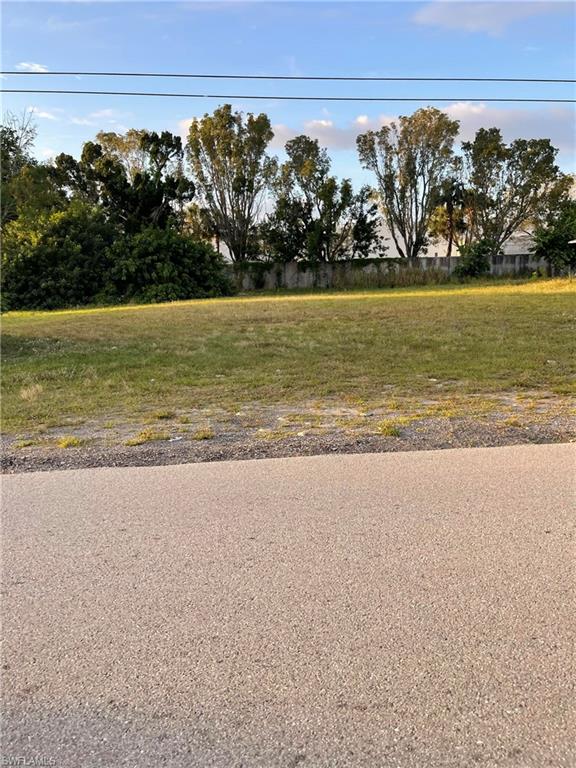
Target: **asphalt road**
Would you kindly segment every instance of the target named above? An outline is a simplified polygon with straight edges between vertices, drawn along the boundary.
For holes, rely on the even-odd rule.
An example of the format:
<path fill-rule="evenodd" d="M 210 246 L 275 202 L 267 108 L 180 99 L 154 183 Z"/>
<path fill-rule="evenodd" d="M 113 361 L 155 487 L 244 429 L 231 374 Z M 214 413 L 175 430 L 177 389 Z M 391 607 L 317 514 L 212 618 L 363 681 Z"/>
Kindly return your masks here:
<path fill-rule="evenodd" d="M 574 667 L 576 446 L 550 445 L 414 453 L 319 457 L 141 468 L 81 470 L 4 477 L 4 680 L 4 761 L 19 757 L 59 767 L 126 766 L 321 767 L 377 766 L 402 768 L 575 766 Z"/>

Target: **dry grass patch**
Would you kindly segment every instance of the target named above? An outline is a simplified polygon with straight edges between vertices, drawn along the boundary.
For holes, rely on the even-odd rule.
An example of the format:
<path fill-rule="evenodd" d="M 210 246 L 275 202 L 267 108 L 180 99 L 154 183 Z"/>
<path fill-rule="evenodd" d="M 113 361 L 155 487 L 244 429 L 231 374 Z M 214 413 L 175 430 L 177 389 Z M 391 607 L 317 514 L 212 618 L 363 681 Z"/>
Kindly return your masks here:
<path fill-rule="evenodd" d="M 56 439 L 56 446 L 60 448 L 64 449 L 81 446 L 85 441 L 75 436 L 62 436 Z"/>
<path fill-rule="evenodd" d="M 405 423 L 400 419 L 385 419 L 379 421 L 376 425 L 376 433 L 383 436 L 390 437 L 397 437 L 401 436 L 401 427 Z"/>
<path fill-rule="evenodd" d="M 24 439 L 18 441 L 14 444 L 14 448 L 21 449 L 33 446 L 39 445 L 41 441 L 36 440 L 32 439 Z"/>
<path fill-rule="evenodd" d="M 503 426 L 510 427 L 521 427 L 522 425 L 521 421 L 516 417 L 512 416 L 502 420 L 501 423 Z"/>
<path fill-rule="evenodd" d="M 167 420 L 175 418 L 175 413 L 169 410 L 160 410 L 152 413 L 152 418 L 156 420 Z"/>
<path fill-rule="evenodd" d="M 128 446 L 137 446 L 148 442 L 169 440 L 170 436 L 167 432 L 161 432 L 150 429 L 145 429 L 133 437 L 126 440 L 124 444 Z"/>
<path fill-rule="evenodd" d="M 256 433 L 256 437 L 261 440 L 273 441 L 277 441 L 281 440 L 286 439 L 291 436 L 292 433 L 281 428 L 275 429 L 259 429 Z"/>
<path fill-rule="evenodd" d="M 335 421 L 335 425 L 340 428 L 352 430 L 360 429 L 365 428 L 370 424 L 369 420 L 367 416 L 351 416 L 349 417 L 338 417 Z"/>
<path fill-rule="evenodd" d="M 214 439 L 215 435 L 214 430 L 210 427 L 202 427 L 194 431 L 191 435 L 192 439 L 197 441 Z"/>
<path fill-rule="evenodd" d="M 34 384 L 21 388 L 19 394 L 21 399 L 27 402 L 32 402 L 36 401 L 43 391 L 42 385 L 38 384 Z"/>

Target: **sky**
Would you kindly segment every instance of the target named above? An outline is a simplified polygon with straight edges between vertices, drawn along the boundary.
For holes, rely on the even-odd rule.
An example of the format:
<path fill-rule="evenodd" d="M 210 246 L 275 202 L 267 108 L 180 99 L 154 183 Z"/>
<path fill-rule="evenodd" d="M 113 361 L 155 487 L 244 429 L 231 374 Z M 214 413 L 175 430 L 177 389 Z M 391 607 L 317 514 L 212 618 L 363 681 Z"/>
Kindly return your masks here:
<path fill-rule="evenodd" d="M 2 7 L 2 70 L 36 71 L 114 71 L 253 75 L 574 78 L 575 7 L 571 2 L 439 0 L 428 2 L 228 2 L 43 2 L 3 2 Z M 198 99 L 42 94 L 2 94 L 2 111 L 34 110 L 38 131 L 36 156 L 46 160 L 63 151 L 78 156 L 83 143 L 101 130 L 122 132 L 131 127 L 171 131 L 185 136 L 190 120 L 228 102 L 243 112 L 267 112 L 276 132 L 270 152 L 281 156 L 285 141 L 304 132 L 328 148 L 336 175 L 352 178 L 358 184 L 372 181 L 368 173 L 360 168 L 354 146 L 357 134 L 427 105 L 432 97 L 444 99 L 436 105 L 461 122 L 460 140 L 470 139 L 479 127 L 500 126 L 507 141 L 517 138 L 550 138 L 559 151 L 558 162 L 565 172 L 576 170 L 575 104 L 527 104 L 481 101 L 490 98 L 576 98 L 574 84 L 327 82 L 75 77 L 38 74 L 23 76 L 3 75 L 2 88 L 51 88 L 103 90 L 170 91 L 219 94 L 232 97 Z M 327 96 L 345 96 L 423 99 L 411 102 L 329 102 Z M 277 101 L 275 95 L 321 96 L 317 101 Z M 260 101 L 241 98 L 249 94 L 270 97 Z"/>

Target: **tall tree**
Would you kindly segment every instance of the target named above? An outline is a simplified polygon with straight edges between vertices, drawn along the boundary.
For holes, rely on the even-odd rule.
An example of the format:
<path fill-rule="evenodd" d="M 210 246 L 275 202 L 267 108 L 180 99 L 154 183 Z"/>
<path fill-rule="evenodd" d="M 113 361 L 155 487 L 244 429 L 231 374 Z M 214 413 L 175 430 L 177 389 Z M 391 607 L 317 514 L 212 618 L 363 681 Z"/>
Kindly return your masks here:
<path fill-rule="evenodd" d="M 60 187 L 53 167 L 47 164 L 26 164 L 10 182 L 10 193 L 14 212 L 20 224 L 35 230 L 42 220 L 54 212 L 63 210 L 68 204 L 64 191 Z"/>
<path fill-rule="evenodd" d="M 125 163 L 95 142 L 86 142 L 79 161 L 64 153 L 55 159 L 55 170 L 60 176 L 62 185 L 67 188 L 72 196 L 103 207 L 111 218 L 118 220 L 126 233 L 133 233 L 149 226 L 166 228 L 170 222 L 177 222 L 181 227 L 184 214 L 184 206 L 194 195 L 194 186 L 183 172 L 183 151 L 181 139 L 168 132 L 145 132 L 139 137 L 144 166 L 131 177 Z"/>
<path fill-rule="evenodd" d="M 149 133 L 143 129 L 129 129 L 123 134 L 112 132 L 100 131 L 96 136 L 96 141 L 102 148 L 104 154 L 117 160 L 122 163 L 130 180 L 134 179 L 136 173 L 141 173 L 147 169 L 147 154 L 142 142 Z"/>
<path fill-rule="evenodd" d="M 361 164 L 376 175 L 385 220 L 397 249 L 402 257 L 414 260 L 428 245 L 428 225 L 444 180 L 451 175 L 453 168 L 453 144 L 459 128 L 459 123 L 437 109 L 429 107 L 417 110 L 412 116 L 401 116 L 398 121 L 385 125 L 378 131 L 370 131 L 357 137 L 357 145 Z"/>
<path fill-rule="evenodd" d="M 518 139 L 507 145 L 503 140 L 500 130 L 496 128 L 480 128 L 472 142 L 466 142 L 462 144 L 464 182 L 470 198 L 467 215 L 468 238 L 475 241 L 484 240 L 492 242 L 494 253 L 498 252 L 515 231 L 524 226 L 528 227 L 543 219 L 565 195 L 570 182 L 559 170 L 555 162 L 557 152 L 548 139 Z"/>
<path fill-rule="evenodd" d="M 248 257 L 263 199 L 263 195 L 274 167 L 274 162 L 266 156 L 266 149 L 273 136 L 268 116 L 248 114 L 246 118 L 239 112 L 233 112 L 230 104 L 217 108 L 213 114 L 193 121 L 190 127 L 187 148 L 188 159 L 201 205 L 207 208 L 217 230 L 230 252 L 231 258 L 237 262 L 244 261 Z"/>
<path fill-rule="evenodd" d="M 345 179 L 340 182 L 330 174 L 331 164 L 326 149 L 320 147 L 317 140 L 301 135 L 287 142 L 286 149 L 288 160 L 279 167 L 273 186 L 275 194 L 275 208 L 262 227 L 261 231 L 272 257 L 279 260 L 303 259 L 330 262 L 347 257 L 371 255 L 378 247 L 382 250 L 378 233 L 377 204 L 371 198 L 369 188 L 363 187 L 358 194 L 354 194 L 350 180 Z"/>
<path fill-rule="evenodd" d="M 17 217 L 17 202 L 13 193 L 13 182 L 24 169 L 37 164 L 31 154 L 33 145 L 38 131 L 33 121 L 33 113 L 29 110 L 19 115 L 7 113 L 0 129 L 0 176 L 2 204 L 1 209 L 1 226 Z"/>

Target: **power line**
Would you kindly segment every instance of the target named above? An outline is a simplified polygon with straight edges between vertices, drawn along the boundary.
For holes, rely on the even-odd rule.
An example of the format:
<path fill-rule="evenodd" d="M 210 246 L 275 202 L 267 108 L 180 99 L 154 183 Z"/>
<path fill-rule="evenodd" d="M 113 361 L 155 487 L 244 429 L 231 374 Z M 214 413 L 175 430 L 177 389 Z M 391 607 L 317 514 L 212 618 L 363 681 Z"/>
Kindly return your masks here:
<path fill-rule="evenodd" d="M 367 82 L 495 82 L 518 83 L 576 83 L 576 79 L 562 78 L 550 78 L 482 77 L 432 77 L 398 76 L 314 76 L 288 75 L 248 75 L 226 74 L 186 73 L 131 72 L 59 71 L 33 72 L 27 71 L 9 70 L 0 72 L 3 75 L 33 76 L 37 75 L 60 76 L 135 77 L 160 78 L 221 79 L 284 81 L 344 81 Z"/>
<path fill-rule="evenodd" d="M 576 103 L 576 99 L 540 98 L 517 98 L 505 97 L 491 98 L 409 97 L 374 97 L 352 96 L 335 96 L 267 95 L 182 93 L 127 91 L 81 90 L 47 89 L 0 89 L 0 93 L 83 95 L 154 97 L 186 98 L 193 99 L 240 100 L 324 101 L 355 102 L 470 102 L 561 103 Z"/>

